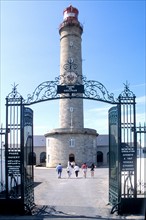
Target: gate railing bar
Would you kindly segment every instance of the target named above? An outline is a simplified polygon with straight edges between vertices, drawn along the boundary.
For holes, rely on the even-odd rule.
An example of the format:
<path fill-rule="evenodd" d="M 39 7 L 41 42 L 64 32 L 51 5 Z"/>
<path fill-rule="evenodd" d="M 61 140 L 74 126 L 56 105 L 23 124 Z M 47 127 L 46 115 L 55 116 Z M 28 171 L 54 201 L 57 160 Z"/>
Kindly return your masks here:
<path fill-rule="evenodd" d="M 1 176 L 0 181 L 0 193 L 3 193 L 4 189 L 4 185 L 3 174 L 4 169 L 3 171 L 3 142 L 2 135 L 6 135 L 5 134 L 4 130 L 1 123 L 0 134 L 0 146 L 1 150 L 0 155 L 0 178 Z"/>
<path fill-rule="evenodd" d="M 137 169 L 139 169 L 136 171 L 140 173 L 139 174 L 137 181 L 137 192 L 138 196 L 144 196 L 145 191 L 144 193 L 145 188 L 144 188 L 146 183 L 145 182 L 144 171 L 145 167 L 144 166 L 144 162 L 141 160 L 144 160 L 143 157 L 145 158 L 144 153 L 144 151 L 146 147 L 146 127 L 145 122 L 143 127 L 140 122 L 138 127 L 137 125 L 134 130 L 134 128 L 132 128 L 132 132 L 134 132 L 138 140 L 136 141 L 139 141 L 139 145 L 137 146 L 139 150 L 137 153 L 137 155 L 138 165 L 139 165 Z"/>

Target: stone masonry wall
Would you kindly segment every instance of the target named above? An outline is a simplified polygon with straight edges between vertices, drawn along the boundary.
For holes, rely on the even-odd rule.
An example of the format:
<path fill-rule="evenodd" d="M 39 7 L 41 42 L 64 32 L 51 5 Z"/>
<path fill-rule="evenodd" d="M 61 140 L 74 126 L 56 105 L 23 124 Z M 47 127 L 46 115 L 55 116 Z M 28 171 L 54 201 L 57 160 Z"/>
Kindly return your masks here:
<path fill-rule="evenodd" d="M 73 154 L 75 158 L 75 162 L 80 166 L 81 166 L 81 164 L 85 162 L 90 166 L 92 162 L 96 163 L 96 132 L 90 133 L 86 133 L 86 129 L 85 132 L 79 133 L 81 132 L 75 133 L 60 133 L 48 134 L 47 141 L 47 150 L 46 148 L 47 156 L 47 161 L 46 166 L 49 167 L 56 167 L 58 163 L 61 163 L 65 168 L 67 165 L 68 160 L 69 162 L 69 154 Z M 75 144 L 74 146 L 70 146 L 70 140 L 71 138 L 75 140 Z"/>

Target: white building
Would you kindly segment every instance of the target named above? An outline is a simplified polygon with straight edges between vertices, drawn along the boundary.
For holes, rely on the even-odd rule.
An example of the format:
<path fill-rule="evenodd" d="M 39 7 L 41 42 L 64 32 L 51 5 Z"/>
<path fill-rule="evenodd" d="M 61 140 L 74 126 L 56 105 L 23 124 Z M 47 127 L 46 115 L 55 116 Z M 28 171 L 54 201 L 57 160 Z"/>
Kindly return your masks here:
<path fill-rule="evenodd" d="M 34 154 L 33 161 L 35 165 L 41 165 L 46 166 L 46 139 L 44 135 L 36 135 L 36 137 L 35 135 L 33 139 L 34 149 Z"/>

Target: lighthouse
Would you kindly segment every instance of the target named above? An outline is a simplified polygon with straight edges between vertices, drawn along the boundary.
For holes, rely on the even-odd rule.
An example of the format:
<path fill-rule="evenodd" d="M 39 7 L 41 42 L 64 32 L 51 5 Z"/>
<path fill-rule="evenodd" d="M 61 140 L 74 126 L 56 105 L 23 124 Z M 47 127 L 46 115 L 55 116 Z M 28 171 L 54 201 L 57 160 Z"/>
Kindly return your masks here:
<path fill-rule="evenodd" d="M 97 134 L 96 130 L 89 128 L 84 128 L 84 113 L 82 93 L 79 98 L 75 98 L 73 94 L 70 99 L 67 93 L 67 98 L 62 98 L 65 94 L 60 94 L 59 113 L 59 128 L 55 128 L 50 131 L 45 135 L 46 139 L 46 167 L 56 167 L 58 163 L 61 163 L 64 167 L 67 166 L 68 161 L 72 162 L 73 161 L 79 165 L 86 162 L 88 166 L 92 163 L 96 163 L 96 140 Z M 77 85 L 82 85 L 82 49 L 81 47 L 82 43 L 82 39 L 83 27 L 78 18 L 79 13 L 78 9 L 71 5 L 63 11 L 63 22 L 59 25 L 60 45 L 60 84 L 66 86 L 70 86 L 70 88 Z"/>
<path fill-rule="evenodd" d="M 82 69 L 82 65 L 81 42 L 82 41 L 81 36 L 83 32 L 83 28 L 79 21 L 78 20 L 78 11 L 75 7 L 70 6 L 64 10 L 63 15 L 63 21 L 60 26 L 59 28 L 60 40 L 60 75 L 66 85 L 75 85 L 75 84 L 80 82 L 81 84 Z M 83 99 L 63 99 L 65 100 L 60 100 L 60 127 L 63 128 L 83 128 L 84 125 L 83 120 Z"/>

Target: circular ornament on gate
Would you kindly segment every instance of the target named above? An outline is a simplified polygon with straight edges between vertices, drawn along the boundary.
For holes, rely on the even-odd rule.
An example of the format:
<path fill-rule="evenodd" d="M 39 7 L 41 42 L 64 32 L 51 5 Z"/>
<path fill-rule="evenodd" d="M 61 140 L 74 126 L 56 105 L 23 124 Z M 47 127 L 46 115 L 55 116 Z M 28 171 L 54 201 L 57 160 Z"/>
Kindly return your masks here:
<path fill-rule="evenodd" d="M 65 75 L 65 82 L 68 84 L 74 84 L 77 80 L 77 74 L 74 72 L 67 72 Z"/>

